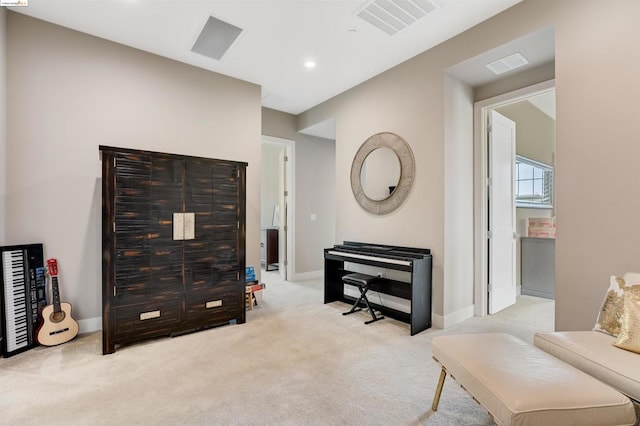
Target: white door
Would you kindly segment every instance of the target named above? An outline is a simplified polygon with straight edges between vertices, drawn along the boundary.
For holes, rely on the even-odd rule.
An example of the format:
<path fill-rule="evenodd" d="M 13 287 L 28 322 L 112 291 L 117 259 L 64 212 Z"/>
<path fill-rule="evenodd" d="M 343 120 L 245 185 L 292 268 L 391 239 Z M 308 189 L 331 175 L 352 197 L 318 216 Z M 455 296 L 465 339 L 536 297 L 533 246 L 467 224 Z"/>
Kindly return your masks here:
<path fill-rule="evenodd" d="M 287 250 L 288 214 L 287 207 L 288 203 L 287 182 L 287 163 L 286 147 L 283 147 L 279 155 L 279 209 L 280 213 L 279 230 L 278 234 L 279 238 L 278 247 L 279 245 L 279 271 L 281 276 L 285 281 L 287 278 L 287 267 L 288 263 L 287 258 Z"/>
<path fill-rule="evenodd" d="M 515 123 L 507 118 L 494 111 L 489 111 L 488 158 L 489 158 L 488 223 L 489 248 L 488 313 L 493 314 L 515 303 L 516 299 L 516 254 L 514 170 L 515 164 Z"/>

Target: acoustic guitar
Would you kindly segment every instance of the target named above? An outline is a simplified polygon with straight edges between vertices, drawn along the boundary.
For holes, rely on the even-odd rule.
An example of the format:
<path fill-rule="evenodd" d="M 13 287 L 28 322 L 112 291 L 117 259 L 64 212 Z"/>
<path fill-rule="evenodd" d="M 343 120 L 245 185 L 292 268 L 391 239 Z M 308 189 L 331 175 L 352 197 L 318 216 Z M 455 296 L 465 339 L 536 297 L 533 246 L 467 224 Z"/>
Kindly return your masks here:
<path fill-rule="evenodd" d="M 47 269 L 51 279 L 53 304 L 45 307 L 42 311 L 42 317 L 43 321 L 37 332 L 37 340 L 41 345 L 50 346 L 58 345 L 72 340 L 78 334 L 78 324 L 71 316 L 71 305 L 68 303 L 61 303 L 60 299 L 58 279 L 58 268 L 56 259 L 47 259 Z"/>

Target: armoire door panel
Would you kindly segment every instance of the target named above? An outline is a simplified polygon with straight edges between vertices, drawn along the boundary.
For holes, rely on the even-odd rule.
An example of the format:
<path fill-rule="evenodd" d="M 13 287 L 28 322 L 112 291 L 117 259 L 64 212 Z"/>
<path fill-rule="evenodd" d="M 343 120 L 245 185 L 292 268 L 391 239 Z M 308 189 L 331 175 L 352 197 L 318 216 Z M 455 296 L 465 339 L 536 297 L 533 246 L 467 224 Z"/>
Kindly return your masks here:
<path fill-rule="evenodd" d="M 214 224 L 212 228 L 213 235 L 213 239 L 217 241 L 230 242 L 237 241 L 238 235 L 238 231 L 237 224 Z"/>
<path fill-rule="evenodd" d="M 115 231 L 123 237 L 126 237 L 134 239 L 139 235 L 146 235 L 152 222 L 149 213 L 149 208 L 148 203 L 146 206 L 141 203 L 134 203 L 121 199 L 117 200 L 116 215 L 116 226 Z"/>
<path fill-rule="evenodd" d="M 182 277 L 183 271 L 183 248 L 181 242 L 161 244 L 152 244 L 150 287 L 158 290 L 165 289 L 172 289 L 179 290 L 183 288 L 183 281 Z"/>
<path fill-rule="evenodd" d="M 215 187 L 217 188 L 226 182 L 237 182 L 239 177 L 238 174 L 238 168 L 236 165 L 227 163 L 228 164 L 221 163 L 217 165 L 217 166 L 214 172 L 214 178 L 219 182 L 216 182 L 217 186 Z"/>
<path fill-rule="evenodd" d="M 201 212 L 207 212 L 211 211 L 213 203 L 213 192 L 211 188 L 213 181 L 209 180 L 206 186 L 197 186 L 187 185 L 185 193 L 185 211 L 200 213 Z"/>
<path fill-rule="evenodd" d="M 115 252 L 115 259 L 116 276 L 119 280 L 115 285 L 119 285 L 120 278 L 125 279 L 128 277 L 141 276 L 149 273 L 151 251 L 151 246 L 147 238 L 143 236 L 143 231 L 139 232 L 125 233 L 124 232 L 116 233 L 116 240 L 119 245 Z"/>
<path fill-rule="evenodd" d="M 151 232 L 155 235 L 150 240 L 151 248 L 150 271 L 150 281 L 149 285 L 150 291 L 163 291 L 170 290 L 181 291 L 183 287 L 183 241 L 174 240 L 173 225 L 174 213 L 183 212 L 183 184 L 184 162 L 178 159 L 158 157 L 153 157 L 152 164 L 151 195 L 150 199 L 152 222 Z"/>
<path fill-rule="evenodd" d="M 236 200 L 232 200 L 229 196 L 221 196 L 219 195 L 214 197 L 215 202 L 214 203 L 214 210 L 217 212 L 223 213 L 227 212 L 231 212 L 237 215 L 238 204 Z"/>
<path fill-rule="evenodd" d="M 213 268 L 212 273 L 214 280 L 216 286 L 228 284 L 237 284 L 237 268 L 233 268 L 228 266 L 223 265 L 219 265 Z"/>
<path fill-rule="evenodd" d="M 162 185 L 169 185 L 173 184 L 182 187 L 183 183 L 184 164 L 184 160 L 164 157 L 152 156 L 152 163 L 153 185 L 159 184 Z"/>
<path fill-rule="evenodd" d="M 171 240 L 173 233 L 173 214 L 177 212 L 183 212 L 183 176 L 184 170 L 183 161 L 177 161 L 173 159 L 159 158 L 153 158 L 151 175 L 151 191 L 149 200 L 153 222 L 153 226 L 163 231 L 161 235 L 168 235 Z"/>
<path fill-rule="evenodd" d="M 218 165 L 213 161 L 205 159 L 192 158 L 187 160 L 187 167 L 185 177 L 187 182 L 193 183 L 202 178 L 210 178 L 212 175 L 212 165 Z"/>
<path fill-rule="evenodd" d="M 213 163 L 197 160 L 187 162 L 185 169 L 185 186 L 184 188 L 186 204 L 186 210 L 191 211 L 197 206 L 205 207 L 211 205 L 212 194 L 213 190 L 213 168 L 215 167 Z"/>
<path fill-rule="evenodd" d="M 116 195 L 115 204 L 115 220 L 117 233 L 140 234 L 146 234 L 151 224 L 151 219 L 149 205 L 148 201 L 144 202 L 145 196 L 148 200 L 150 196 L 150 190 L 146 189 L 143 191 L 130 191 L 126 193 Z"/>
<path fill-rule="evenodd" d="M 196 160 L 188 162 L 185 171 L 185 211 L 195 213 L 195 239 L 184 242 L 185 287 L 187 290 L 200 289 L 211 289 L 214 284 L 214 278 L 212 272 L 212 264 L 213 260 L 210 242 L 211 235 L 210 228 L 213 224 L 213 175 L 214 163 Z M 189 305 L 189 299 L 186 304 Z"/>
<path fill-rule="evenodd" d="M 150 279 L 150 256 L 148 248 L 139 250 L 124 248 L 116 250 L 115 269 L 115 281 L 114 285 L 116 288 L 114 295 L 120 295 L 129 290 L 135 290 L 139 291 L 143 290 L 148 286 Z"/>
<path fill-rule="evenodd" d="M 187 242 L 185 245 L 185 282 L 187 289 L 217 286 L 221 282 L 227 282 L 238 281 L 237 250 L 230 250 L 227 246 L 223 249 L 218 248 L 216 243 L 207 242 L 191 243 Z"/>
<path fill-rule="evenodd" d="M 115 233 L 114 238 L 116 246 L 114 264 L 115 268 L 114 296 L 121 297 L 130 292 L 141 292 L 148 286 L 150 270 L 150 246 L 147 236 L 152 224 L 148 201 L 151 193 L 150 181 L 151 175 L 151 158 L 147 156 L 123 154 L 115 156 Z"/>
<path fill-rule="evenodd" d="M 238 272 L 236 267 L 232 269 L 224 266 L 208 265 L 206 271 L 205 269 L 191 268 L 185 268 L 185 277 L 187 290 L 202 289 L 214 289 L 223 284 L 238 283 Z"/>
<path fill-rule="evenodd" d="M 127 202 L 135 204 L 147 204 L 150 192 L 151 165 L 151 158 L 146 156 L 138 156 L 116 155 L 114 159 L 115 188 L 115 194 L 116 202 Z"/>
<path fill-rule="evenodd" d="M 228 265 L 230 261 L 237 258 L 237 250 L 233 243 L 233 242 L 216 241 L 216 242 L 211 244 L 211 252 L 214 260 L 221 264 Z"/>
<path fill-rule="evenodd" d="M 215 202 L 213 205 L 213 210 L 216 214 L 217 223 L 227 222 L 225 221 L 231 222 L 236 220 L 238 215 L 238 203 L 234 201 L 229 200 L 225 202 L 224 197 L 215 197 Z M 226 219 L 222 219 L 222 217 L 226 217 Z"/>
<path fill-rule="evenodd" d="M 210 208 L 208 211 L 195 213 L 195 233 L 201 238 L 207 240 L 211 239 L 213 235 L 214 224 L 213 221 L 213 212 Z"/>
<path fill-rule="evenodd" d="M 195 287 L 211 287 L 213 279 L 212 271 L 213 257 L 211 253 L 211 246 L 207 241 L 201 240 L 185 241 L 184 254 L 185 280 L 185 285 L 187 289 L 191 289 Z"/>
<path fill-rule="evenodd" d="M 178 213 L 183 211 L 182 199 L 175 199 L 176 193 L 180 195 L 180 191 L 175 188 L 159 188 L 153 188 L 150 195 L 152 201 L 151 205 L 147 204 L 147 208 L 150 208 L 154 218 L 155 225 L 164 225 L 170 227 L 173 219 L 173 213 Z"/>
<path fill-rule="evenodd" d="M 234 184 L 235 185 L 229 185 L 225 188 L 218 188 L 214 191 L 213 198 L 217 209 L 226 210 L 237 208 L 238 204 L 237 195 L 238 186 Z"/>

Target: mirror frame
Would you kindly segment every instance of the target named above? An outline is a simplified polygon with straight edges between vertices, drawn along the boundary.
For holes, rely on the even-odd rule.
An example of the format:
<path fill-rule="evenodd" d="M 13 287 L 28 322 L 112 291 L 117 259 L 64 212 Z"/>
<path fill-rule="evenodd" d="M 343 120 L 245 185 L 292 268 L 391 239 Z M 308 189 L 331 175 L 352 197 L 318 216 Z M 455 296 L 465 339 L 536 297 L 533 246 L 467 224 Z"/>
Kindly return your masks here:
<path fill-rule="evenodd" d="M 377 215 L 385 215 L 393 212 L 402 205 L 407 198 L 412 187 L 415 175 L 415 161 L 413 153 L 407 142 L 399 136 L 393 133 L 387 132 L 381 132 L 370 137 L 361 145 L 356 154 L 352 163 L 351 172 L 351 185 L 352 191 L 356 200 L 361 207 L 368 212 Z M 360 177 L 363 165 L 366 158 L 373 150 L 384 147 L 392 149 L 399 159 L 400 165 L 400 177 L 396 188 L 390 196 L 383 200 L 372 200 L 365 194 Z"/>

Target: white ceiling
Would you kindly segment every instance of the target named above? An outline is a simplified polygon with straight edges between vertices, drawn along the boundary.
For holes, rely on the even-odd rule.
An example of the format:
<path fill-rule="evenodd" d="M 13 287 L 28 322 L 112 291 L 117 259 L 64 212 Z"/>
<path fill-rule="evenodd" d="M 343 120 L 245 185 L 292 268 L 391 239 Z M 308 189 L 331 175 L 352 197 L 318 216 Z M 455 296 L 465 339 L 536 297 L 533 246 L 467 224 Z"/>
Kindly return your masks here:
<path fill-rule="evenodd" d="M 514 5 L 522 0 L 431 0 L 441 6 L 392 37 L 355 16 L 364 6 L 364 1 L 336 0 L 40 0 L 28 0 L 28 7 L 15 7 L 11 10 L 182 62 L 254 83 L 262 86 L 263 106 L 294 114 L 298 114 L 450 38 Z M 209 15 L 245 30 L 220 61 L 193 53 L 191 49 Z M 304 68 L 304 62 L 310 59 L 317 61 L 317 67 L 311 70 Z"/>

